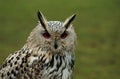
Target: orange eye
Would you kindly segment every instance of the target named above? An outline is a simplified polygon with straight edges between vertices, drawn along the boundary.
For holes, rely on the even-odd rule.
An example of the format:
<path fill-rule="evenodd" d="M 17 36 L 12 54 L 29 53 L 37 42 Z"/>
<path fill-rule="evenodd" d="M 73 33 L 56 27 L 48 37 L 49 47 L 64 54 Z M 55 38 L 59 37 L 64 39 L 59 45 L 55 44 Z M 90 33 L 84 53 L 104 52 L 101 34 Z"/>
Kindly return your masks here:
<path fill-rule="evenodd" d="M 50 34 L 48 32 L 44 32 L 43 34 L 44 38 L 50 39 L 48 38 L 50 38 Z"/>
<path fill-rule="evenodd" d="M 64 32 L 61 36 L 62 39 L 66 38 L 68 34 L 66 33 L 68 32 Z"/>

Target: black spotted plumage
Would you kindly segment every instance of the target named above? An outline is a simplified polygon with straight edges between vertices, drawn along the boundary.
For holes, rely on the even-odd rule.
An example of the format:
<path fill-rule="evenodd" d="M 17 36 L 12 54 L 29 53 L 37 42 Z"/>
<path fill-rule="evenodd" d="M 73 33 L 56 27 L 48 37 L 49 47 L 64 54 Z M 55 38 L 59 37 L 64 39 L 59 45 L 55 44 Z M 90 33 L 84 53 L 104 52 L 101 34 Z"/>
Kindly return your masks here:
<path fill-rule="evenodd" d="M 76 40 L 76 35 L 73 28 L 71 28 L 72 26 L 71 22 L 74 18 L 75 17 L 74 15 L 69 18 L 64 22 L 56 21 L 47 21 L 42 14 L 43 13 L 38 12 L 39 23 L 35 29 L 31 32 L 29 37 L 28 37 L 27 41 L 23 47 L 19 50 L 14 53 L 9 55 L 3 63 L 0 68 L 0 79 L 72 79 L 72 75 L 74 67 L 74 52 Z M 50 34 L 49 38 L 44 38 L 46 37 L 42 34 L 46 32 Z M 61 35 L 65 32 L 69 33 L 63 38 L 61 38 Z M 65 26 L 68 25 L 70 26 Z"/>

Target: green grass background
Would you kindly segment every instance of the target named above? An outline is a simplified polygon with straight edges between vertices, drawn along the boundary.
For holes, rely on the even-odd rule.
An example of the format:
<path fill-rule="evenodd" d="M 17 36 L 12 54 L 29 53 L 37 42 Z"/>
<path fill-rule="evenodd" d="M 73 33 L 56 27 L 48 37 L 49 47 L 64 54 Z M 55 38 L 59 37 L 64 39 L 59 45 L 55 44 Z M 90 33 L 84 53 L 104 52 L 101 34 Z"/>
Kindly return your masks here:
<path fill-rule="evenodd" d="M 77 16 L 73 23 L 78 36 L 77 40 L 77 45 L 75 55 L 76 53 L 76 59 L 74 76 L 73 79 L 120 79 L 120 0 L 0 0 L 0 65 L 8 55 L 16 50 L 20 49 L 24 44 L 28 36 L 31 31 L 37 24 L 38 19 L 36 15 L 36 13 L 39 9 L 46 16 L 48 20 L 58 20 L 63 21 L 68 17 L 74 13 L 78 14 L 77 15 Z"/>

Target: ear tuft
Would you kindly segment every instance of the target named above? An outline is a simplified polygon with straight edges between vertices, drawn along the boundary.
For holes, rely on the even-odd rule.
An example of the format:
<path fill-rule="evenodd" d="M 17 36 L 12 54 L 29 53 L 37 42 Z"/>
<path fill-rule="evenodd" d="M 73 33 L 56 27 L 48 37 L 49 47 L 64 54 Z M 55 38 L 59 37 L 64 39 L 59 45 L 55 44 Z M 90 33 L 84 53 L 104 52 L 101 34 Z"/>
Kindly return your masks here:
<path fill-rule="evenodd" d="M 39 11 L 38 10 L 37 15 L 39 20 L 44 29 L 46 30 L 47 22 L 44 17 L 43 14 Z"/>
<path fill-rule="evenodd" d="M 73 15 L 66 19 L 64 23 L 64 27 L 67 29 L 70 25 L 76 16 L 76 14 L 73 14 Z"/>

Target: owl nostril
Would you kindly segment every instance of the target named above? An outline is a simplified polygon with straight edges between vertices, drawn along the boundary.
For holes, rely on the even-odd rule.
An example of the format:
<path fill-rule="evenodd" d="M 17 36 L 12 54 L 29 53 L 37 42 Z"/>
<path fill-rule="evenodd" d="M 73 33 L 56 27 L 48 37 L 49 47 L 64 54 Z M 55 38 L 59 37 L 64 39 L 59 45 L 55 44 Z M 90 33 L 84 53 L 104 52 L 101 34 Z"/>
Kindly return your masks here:
<path fill-rule="evenodd" d="M 54 48 L 57 49 L 58 47 L 57 41 L 55 40 L 54 44 Z"/>

